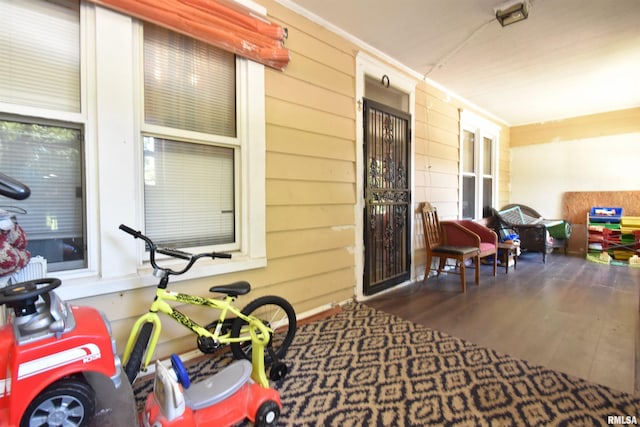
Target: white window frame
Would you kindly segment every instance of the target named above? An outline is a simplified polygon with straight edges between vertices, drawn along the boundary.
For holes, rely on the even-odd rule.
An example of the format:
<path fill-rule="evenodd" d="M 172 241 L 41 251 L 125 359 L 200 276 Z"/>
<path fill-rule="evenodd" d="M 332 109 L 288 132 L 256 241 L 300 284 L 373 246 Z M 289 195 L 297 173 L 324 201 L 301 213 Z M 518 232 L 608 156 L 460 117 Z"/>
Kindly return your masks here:
<path fill-rule="evenodd" d="M 95 157 L 95 146 L 90 143 L 88 135 L 92 134 L 95 130 L 95 125 L 90 119 L 95 111 L 88 98 L 89 88 L 92 82 L 89 77 L 93 63 L 87 54 L 89 50 L 88 45 L 92 40 L 88 33 L 87 22 L 93 21 L 93 8 L 86 8 L 81 2 L 80 9 L 80 110 L 76 112 L 48 109 L 0 102 L 0 111 L 11 115 L 22 116 L 26 118 L 33 118 L 35 122 L 46 122 L 51 121 L 62 127 L 68 126 L 81 128 L 85 136 L 82 146 L 86 168 L 83 173 L 84 189 L 85 228 L 84 241 L 86 248 L 86 268 L 54 272 L 55 276 L 63 279 L 68 277 L 85 276 L 96 272 L 98 265 L 99 244 L 96 238 L 97 232 L 95 228 L 96 221 L 91 220 L 91 212 L 97 211 L 97 194 L 89 189 L 95 187 L 96 181 L 95 169 L 89 167 L 86 160 Z"/>
<path fill-rule="evenodd" d="M 500 126 L 469 111 L 462 110 L 460 113 L 460 127 L 459 144 L 460 148 L 459 171 L 459 202 L 458 214 L 459 218 L 463 218 L 463 178 L 471 176 L 475 177 L 475 198 L 474 215 L 472 219 L 476 220 L 482 218 L 483 214 L 483 184 L 484 178 L 492 177 L 492 195 L 491 206 L 494 207 L 498 196 L 498 176 L 499 146 Z M 463 171 L 464 159 L 465 154 L 463 149 L 464 133 L 466 131 L 475 134 L 474 171 L 472 174 Z M 492 142 L 492 148 L 491 175 L 487 175 L 483 173 L 484 156 L 484 138 L 489 138 Z"/>
<path fill-rule="evenodd" d="M 140 25 L 130 17 L 90 3 L 81 2 L 81 45 L 82 113 L 64 115 L 39 111 L 29 108 L 0 109 L 12 113 L 82 123 L 85 127 L 85 157 L 87 245 L 88 268 L 56 273 L 63 282 L 57 293 L 67 300 L 120 292 L 157 284 L 150 266 L 146 263 L 143 244 L 118 229 L 119 224 L 126 224 L 136 229 L 143 229 L 144 214 L 142 133 L 141 124 L 142 99 L 139 95 L 142 58 Z M 240 208 L 239 213 L 239 245 L 231 260 L 200 261 L 188 274 L 176 277 L 174 281 L 206 277 L 264 267 L 267 263 L 266 252 L 265 127 L 265 96 L 264 65 L 245 59 L 238 59 L 239 89 L 237 93 L 238 112 L 237 129 L 240 149 L 238 173 Z M 243 0 L 244 5 L 253 6 L 259 13 L 266 14 L 265 9 Z"/>

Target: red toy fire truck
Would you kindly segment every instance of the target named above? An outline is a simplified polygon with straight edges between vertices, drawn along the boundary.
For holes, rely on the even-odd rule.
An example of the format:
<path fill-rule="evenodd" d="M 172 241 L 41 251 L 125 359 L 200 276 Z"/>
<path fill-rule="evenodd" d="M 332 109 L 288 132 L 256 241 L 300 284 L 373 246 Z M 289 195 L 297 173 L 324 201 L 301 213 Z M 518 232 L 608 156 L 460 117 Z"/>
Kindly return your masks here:
<path fill-rule="evenodd" d="M 110 379 L 116 389 L 120 387 L 120 361 L 115 350 L 115 342 L 112 337 L 109 322 L 103 314 L 96 309 L 71 305 L 61 300 L 53 290 L 60 285 L 60 279 L 46 278 L 16 284 L 0 289 L 0 304 L 8 307 L 5 323 L 0 329 L 0 427 L 55 426 L 79 427 L 88 425 L 96 407 L 95 392 L 85 378 L 85 374 L 101 374 Z"/>

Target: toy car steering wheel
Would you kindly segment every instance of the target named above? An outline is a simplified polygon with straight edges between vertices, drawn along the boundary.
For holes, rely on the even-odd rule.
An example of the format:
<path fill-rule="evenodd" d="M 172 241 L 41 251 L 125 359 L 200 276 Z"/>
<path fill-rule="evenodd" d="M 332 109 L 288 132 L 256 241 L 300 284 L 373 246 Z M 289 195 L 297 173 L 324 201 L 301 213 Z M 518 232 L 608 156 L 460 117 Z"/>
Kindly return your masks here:
<path fill-rule="evenodd" d="M 183 389 L 188 389 L 190 385 L 190 379 L 186 368 L 180 358 L 177 354 L 171 354 L 171 360 L 172 368 L 176 374 L 178 382 L 185 388 Z"/>
<path fill-rule="evenodd" d="M 0 305 L 8 305 L 13 306 L 17 305 L 16 303 L 24 302 L 26 304 L 32 304 L 37 297 L 56 288 L 61 285 L 61 280 L 56 278 L 42 278 L 11 285 L 0 289 Z"/>

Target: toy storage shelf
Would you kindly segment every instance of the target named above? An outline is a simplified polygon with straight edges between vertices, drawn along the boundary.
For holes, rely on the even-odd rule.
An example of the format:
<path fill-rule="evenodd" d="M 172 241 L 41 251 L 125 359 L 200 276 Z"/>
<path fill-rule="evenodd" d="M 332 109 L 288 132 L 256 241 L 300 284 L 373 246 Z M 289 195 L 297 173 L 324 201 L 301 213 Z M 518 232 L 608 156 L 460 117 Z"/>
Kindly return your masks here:
<path fill-rule="evenodd" d="M 587 253 L 596 254 L 606 252 L 614 259 L 620 261 L 628 261 L 630 257 L 636 254 L 640 255 L 640 217 L 624 217 L 622 208 L 594 207 L 587 215 Z"/>

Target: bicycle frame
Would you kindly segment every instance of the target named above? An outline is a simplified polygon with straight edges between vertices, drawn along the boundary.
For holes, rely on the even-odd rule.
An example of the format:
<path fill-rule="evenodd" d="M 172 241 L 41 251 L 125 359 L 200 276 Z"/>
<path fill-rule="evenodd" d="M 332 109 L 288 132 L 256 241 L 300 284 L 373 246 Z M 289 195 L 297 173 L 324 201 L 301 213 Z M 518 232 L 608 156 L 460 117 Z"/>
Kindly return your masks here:
<path fill-rule="evenodd" d="M 128 362 L 139 332 L 145 323 L 153 323 L 153 331 L 146 349 L 142 370 L 146 370 L 150 363 L 159 339 L 162 326 L 160 317 L 158 313 L 163 313 L 199 336 L 208 337 L 223 345 L 239 342 L 252 342 L 252 377 L 255 382 L 265 387 L 270 387 L 265 372 L 264 350 L 269 341 L 273 331 L 260 320 L 253 316 L 244 315 L 239 309 L 232 304 L 236 298 L 228 295 L 222 299 L 208 298 L 170 291 L 159 287 L 156 291 L 156 297 L 152 303 L 148 312 L 138 318 L 134 324 L 126 345 L 123 356 L 123 366 Z M 179 302 L 194 305 L 206 306 L 220 311 L 215 331 L 211 332 L 180 311 L 173 308 L 167 301 Z M 232 338 L 230 330 L 221 335 L 222 326 L 229 312 L 234 315 L 246 321 L 248 325 L 242 328 L 243 333 L 237 338 Z"/>

